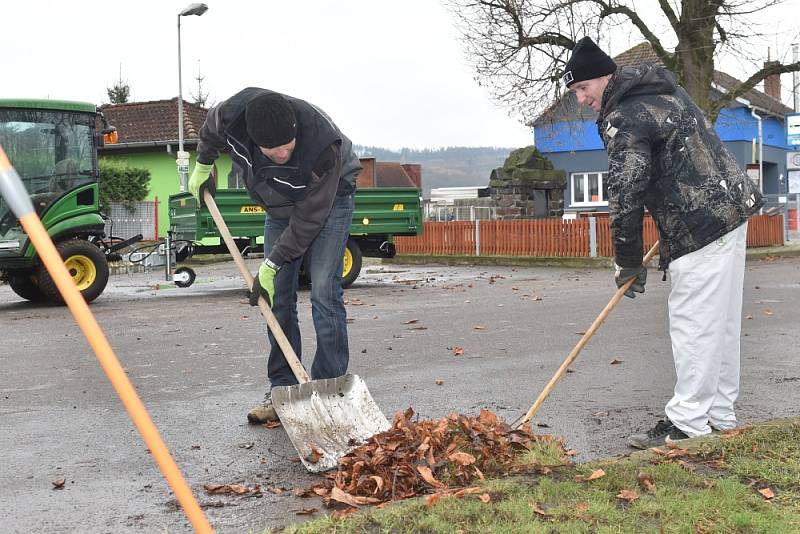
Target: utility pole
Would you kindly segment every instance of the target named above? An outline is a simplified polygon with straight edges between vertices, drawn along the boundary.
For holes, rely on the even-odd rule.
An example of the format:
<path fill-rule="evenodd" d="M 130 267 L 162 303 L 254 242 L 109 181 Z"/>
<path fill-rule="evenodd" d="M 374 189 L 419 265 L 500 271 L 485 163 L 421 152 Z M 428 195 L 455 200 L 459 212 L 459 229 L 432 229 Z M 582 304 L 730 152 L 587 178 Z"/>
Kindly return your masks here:
<path fill-rule="evenodd" d="M 793 80 L 793 110 L 796 112 L 800 111 L 800 95 L 798 92 L 798 85 L 800 85 L 800 82 L 798 82 L 798 72 L 794 71 L 792 74 Z M 793 62 L 798 62 L 800 55 L 800 46 L 796 43 L 792 43 L 793 58 Z"/>

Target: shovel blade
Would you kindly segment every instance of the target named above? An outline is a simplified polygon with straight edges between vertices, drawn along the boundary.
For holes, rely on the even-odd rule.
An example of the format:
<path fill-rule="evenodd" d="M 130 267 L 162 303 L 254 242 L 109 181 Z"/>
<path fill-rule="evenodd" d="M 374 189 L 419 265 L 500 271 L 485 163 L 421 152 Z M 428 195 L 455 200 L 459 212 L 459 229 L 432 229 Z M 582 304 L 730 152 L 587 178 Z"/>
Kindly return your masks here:
<path fill-rule="evenodd" d="M 359 376 L 348 374 L 337 378 L 316 380 L 297 385 L 272 388 L 273 405 L 283 426 L 306 468 L 312 472 L 326 471 L 336 467 L 340 458 L 372 436 L 389 429 L 390 424 L 373 399 L 365 383 Z"/>

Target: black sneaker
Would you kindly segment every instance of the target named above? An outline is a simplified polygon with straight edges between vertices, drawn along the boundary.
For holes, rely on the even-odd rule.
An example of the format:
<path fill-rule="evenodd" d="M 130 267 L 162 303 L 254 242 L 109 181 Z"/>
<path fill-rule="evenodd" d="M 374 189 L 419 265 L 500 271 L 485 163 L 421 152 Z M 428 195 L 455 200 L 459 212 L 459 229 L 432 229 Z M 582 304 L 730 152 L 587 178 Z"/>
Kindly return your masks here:
<path fill-rule="evenodd" d="M 679 429 L 668 419 L 658 421 L 654 428 L 645 433 L 632 435 L 628 440 L 628 444 L 632 447 L 640 449 L 648 449 L 652 447 L 657 447 L 689 439 L 689 436 Z"/>

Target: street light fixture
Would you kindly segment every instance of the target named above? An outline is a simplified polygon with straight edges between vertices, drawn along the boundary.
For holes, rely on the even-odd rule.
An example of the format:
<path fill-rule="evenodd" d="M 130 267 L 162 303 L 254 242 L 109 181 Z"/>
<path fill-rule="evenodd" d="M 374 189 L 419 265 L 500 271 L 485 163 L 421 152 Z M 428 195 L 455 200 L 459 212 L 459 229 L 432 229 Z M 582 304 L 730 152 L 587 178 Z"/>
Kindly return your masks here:
<path fill-rule="evenodd" d="M 180 37 L 181 17 L 186 16 L 195 15 L 200 16 L 207 11 L 208 7 L 205 3 L 192 3 L 181 11 L 177 16 L 178 30 L 178 72 L 179 84 L 178 107 L 178 126 L 179 142 L 177 158 L 177 163 L 180 185 L 180 192 L 184 192 L 187 188 L 188 178 L 189 154 L 184 151 L 184 130 L 182 88 L 181 57 L 181 39 Z"/>

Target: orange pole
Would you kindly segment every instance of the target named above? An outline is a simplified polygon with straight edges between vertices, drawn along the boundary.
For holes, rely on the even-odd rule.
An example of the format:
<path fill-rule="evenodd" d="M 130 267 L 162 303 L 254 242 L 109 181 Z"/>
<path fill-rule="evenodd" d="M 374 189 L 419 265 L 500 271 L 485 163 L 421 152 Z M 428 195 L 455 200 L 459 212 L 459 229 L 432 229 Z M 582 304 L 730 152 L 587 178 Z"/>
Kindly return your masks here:
<path fill-rule="evenodd" d="M 73 281 L 53 243 L 35 212 L 30 212 L 19 217 L 20 222 L 34 245 L 41 259 L 55 282 L 69 309 L 88 341 L 101 365 L 146 444 L 191 523 L 196 533 L 213 533 L 212 529 L 181 473 L 161 438 L 158 431 L 88 306 Z M 0 147 L 0 175 L 12 175 L 19 180 L 2 147 Z"/>

